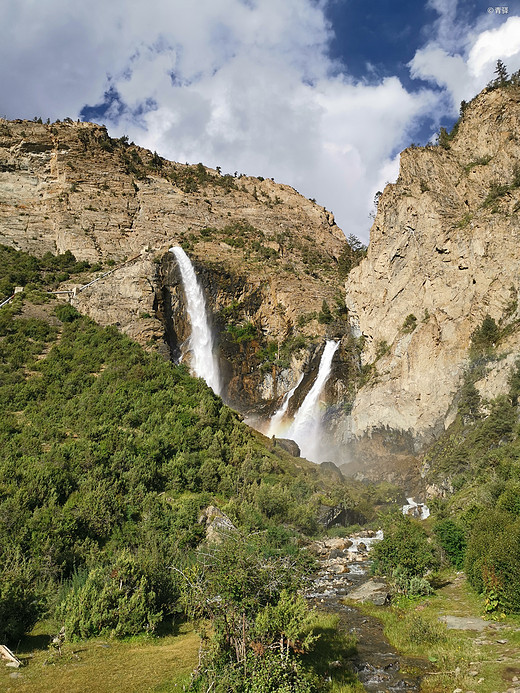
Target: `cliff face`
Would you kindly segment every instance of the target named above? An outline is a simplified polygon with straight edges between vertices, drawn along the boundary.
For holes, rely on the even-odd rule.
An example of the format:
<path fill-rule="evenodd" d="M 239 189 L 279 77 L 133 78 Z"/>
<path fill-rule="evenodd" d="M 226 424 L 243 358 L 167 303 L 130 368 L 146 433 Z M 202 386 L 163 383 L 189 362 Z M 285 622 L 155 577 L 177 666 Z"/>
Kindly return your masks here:
<path fill-rule="evenodd" d="M 111 140 L 102 126 L 69 122 L 49 124 L 26 121 L 0 121 L 0 242 L 39 255 L 70 250 L 77 258 L 105 264 L 94 277 L 114 270 L 74 296 L 74 305 L 103 325 L 113 324 L 144 345 L 178 358 L 189 332 L 181 286 L 175 262 L 168 250 L 172 245 L 183 245 L 196 266 L 203 283 L 219 341 L 230 401 L 244 410 L 261 410 L 265 403 L 272 409 L 309 363 L 326 333 L 340 336 L 349 330 L 343 314 L 334 325 L 317 320 L 324 302 L 341 314 L 343 298 L 338 277 L 338 260 L 348 246 L 331 213 L 298 194 L 294 189 L 270 180 L 221 173 L 204 167 L 175 164 L 123 140 Z"/>
<path fill-rule="evenodd" d="M 451 422 L 456 408 L 456 396 L 466 364 L 471 335 L 488 313 L 499 324 L 501 335 L 499 350 L 510 357 L 489 365 L 487 374 L 477 385 L 484 397 L 502 391 L 520 344 L 518 300 L 520 284 L 520 89 L 510 87 L 483 92 L 467 107 L 457 128 L 440 146 L 408 149 L 402 153 L 397 183 L 387 186 L 380 200 L 366 259 L 350 273 L 346 286 L 346 301 L 354 329 L 365 336 L 366 342 L 362 357 L 366 368 L 372 363 L 371 377 L 356 395 L 349 423 L 339 426 L 344 439 L 356 437 L 358 451 L 363 459 L 371 452 L 381 460 L 388 456 L 389 445 L 381 449 L 381 441 L 391 435 L 396 442 L 396 455 L 411 456 Z"/>
<path fill-rule="evenodd" d="M 404 150 L 397 183 L 387 186 L 380 200 L 367 256 L 347 277 L 345 309 L 341 275 L 352 253 L 331 214 L 294 190 L 270 180 L 221 173 L 204 167 L 175 164 L 123 140 L 111 140 L 103 127 L 81 123 L 40 124 L 26 121 L 0 122 L 0 242 L 37 254 L 70 250 L 79 258 L 104 264 L 91 278 L 98 279 L 75 295 L 72 303 L 102 324 L 115 324 L 137 341 L 176 360 L 183 353 L 190 330 L 178 268 L 169 247 L 182 244 L 190 256 L 202 281 L 218 343 L 227 401 L 249 416 L 268 417 L 279 405 L 283 395 L 307 374 L 290 403 L 289 414 L 293 414 L 314 381 L 325 337 L 342 340 L 324 393 L 331 459 L 375 476 L 402 477 L 415 464 L 417 453 L 449 425 L 455 415 L 472 335 L 488 313 L 499 326 L 498 359 L 490 361 L 476 386 L 485 399 L 503 392 L 520 347 L 518 298 L 520 289 L 520 89 L 509 87 L 482 92 L 466 109 L 458 127 L 438 145 Z"/>

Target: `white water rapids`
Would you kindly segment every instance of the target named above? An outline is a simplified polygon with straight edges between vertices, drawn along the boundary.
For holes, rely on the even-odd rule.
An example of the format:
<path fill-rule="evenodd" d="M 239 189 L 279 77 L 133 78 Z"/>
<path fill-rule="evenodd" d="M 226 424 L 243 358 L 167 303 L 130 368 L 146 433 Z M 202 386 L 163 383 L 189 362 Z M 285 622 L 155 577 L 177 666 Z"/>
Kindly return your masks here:
<path fill-rule="evenodd" d="M 302 456 L 314 462 L 321 462 L 326 460 L 327 456 L 321 448 L 320 439 L 321 414 L 320 409 L 320 395 L 330 375 L 333 357 L 339 345 L 339 341 L 327 340 L 321 358 L 317 376 L 311 388 L 297 412 L 291 426 L 287 432 L 286 437 L 295 441 L 300 448 Z"/>
<path fill-rule="evenodd" d="M 181 275 L 184 290 L 186 297 L 187 309 L 192 329 L 189 341 L 189 347 L 192 354 L 191 367 L 196 376 L 203 378 L 216 394 L 220 394 L 220 379 L 218 363 L 213 350 L 213 339 L 207 316 L 205 300 L 201 287 L 198 282 L 193 266 L 189 258 L 181 247 L 173 247 L 169 250 L 175 255 Z"/>

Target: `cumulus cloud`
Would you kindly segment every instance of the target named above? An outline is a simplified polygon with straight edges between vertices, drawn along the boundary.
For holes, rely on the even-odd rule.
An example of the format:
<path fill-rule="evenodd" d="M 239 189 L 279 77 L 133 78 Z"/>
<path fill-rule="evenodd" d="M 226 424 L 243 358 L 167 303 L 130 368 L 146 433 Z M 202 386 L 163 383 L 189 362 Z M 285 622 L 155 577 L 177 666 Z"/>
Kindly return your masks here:
<path fill-rule="evenodd" d="M 492 20 L 482 18 L 474 27 L 454 23 L 448 36 L 448 29 L 442 29 L 434 40 L 416 52 L 410 64 L 412 77 L 424 79 L 445 88 L 451 100 L 451 111 L 455 114 L 461 101 L 470 99 L 483 88 L 493 77 L 493 72 L 498 59 L 506 60 L 509 70 L 514 71 L 520 69 L 520 17 L 512 16 L 496 28 L 482 28 Z M 453 52 L 453 34 L 461 36 L 458 42 L 458 52 Z M 446 4 L 444 0 L 436 0 L 437 4 Z"/>
<path fill-rule="evenodd" d="M 125 134 L 138 143 L 177 161 L 201 162 L 224 169 L 269 177 L 290 184 L 332 210 L 344 230 L 367 239 L 369 213 L 375 191 L 397 172 L 396 150 L 408 144 L 414 127 L 426 114 L 443 114 L 445 92 L 455 101 L 472 96 L 488 78 L 489 65 L 498 57 L 517 57 L 518 18 L 511 18 L 496 30 L 488 24 L 470 28 L 457 23 L 456 3 L 446 0 L 429 0 L 439 18 L 431 32 L 436 38 L 417 52 L 410 66 L 411 74 L 442 87 L 443 92 L 433 89 L 407 90 L 396 76 L 371 83 L 354 80 L 328 53 L 333 30 L 326 17 L 326 0 L 199 0 L 188 3 L 183 0 L 92 0 L 88 3 L 72 3 L 68 0 L 5 0 L 0 5 L 0 89 L 3 96 L 0 114 L 11 118 L 40 116 L 54 118 L 100 115 L 114 136 Z M 455 44 L 464 47 L 460 53 L 453 52 Z"/>

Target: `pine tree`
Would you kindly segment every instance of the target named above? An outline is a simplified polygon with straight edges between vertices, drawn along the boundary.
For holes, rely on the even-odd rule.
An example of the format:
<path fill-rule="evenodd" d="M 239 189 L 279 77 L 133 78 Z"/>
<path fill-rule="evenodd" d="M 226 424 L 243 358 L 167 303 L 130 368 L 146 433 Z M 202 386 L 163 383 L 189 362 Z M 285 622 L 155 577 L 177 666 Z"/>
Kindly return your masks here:
<path fill-rule="evenodd" d="M 497 76 L 493 83 L 495 87 L 503 86 L 507 83 L 508 79 L 508 74 L 507 69 L 504 63 L 499 59 L 496 64 L 496 67 L 494 72 Z"/>

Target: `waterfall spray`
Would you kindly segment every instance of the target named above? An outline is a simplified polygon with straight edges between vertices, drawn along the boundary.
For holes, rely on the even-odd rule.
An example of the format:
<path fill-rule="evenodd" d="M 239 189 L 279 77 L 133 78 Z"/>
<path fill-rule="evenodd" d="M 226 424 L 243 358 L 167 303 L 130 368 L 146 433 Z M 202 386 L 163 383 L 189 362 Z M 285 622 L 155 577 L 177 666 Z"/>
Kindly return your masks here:
<path fill-rule="evenodd" d="M 325 345 L 321 358 L 317 376 L 315 382 L 302 403 L 286 436 L 292 439 L 299 445 L 302 455 L 313 461 L 323 461 L 323 456 L 319 448 L 320 442 L 320 432 L 321 418 L 319 397 L 331 373 L 332 361 L 334 355 L 340 343 L 329 339 Z"/>
<path fill-rule="evenodd" d="M 192 328 L 189 343 L 192 354 L 192 368 L 196 376 L 203 378 L 216 394 L 220 394 L 220 381 L 218 363 L 213 351 L 213 340 L 207 317 L 206 308 L 203 292 L 199 284 L 192 264 L 189 258 L 181 247 L 173 247 L 169 250 L 175 255 L 181 275 L 187 304 L 187 309 Z"/>

